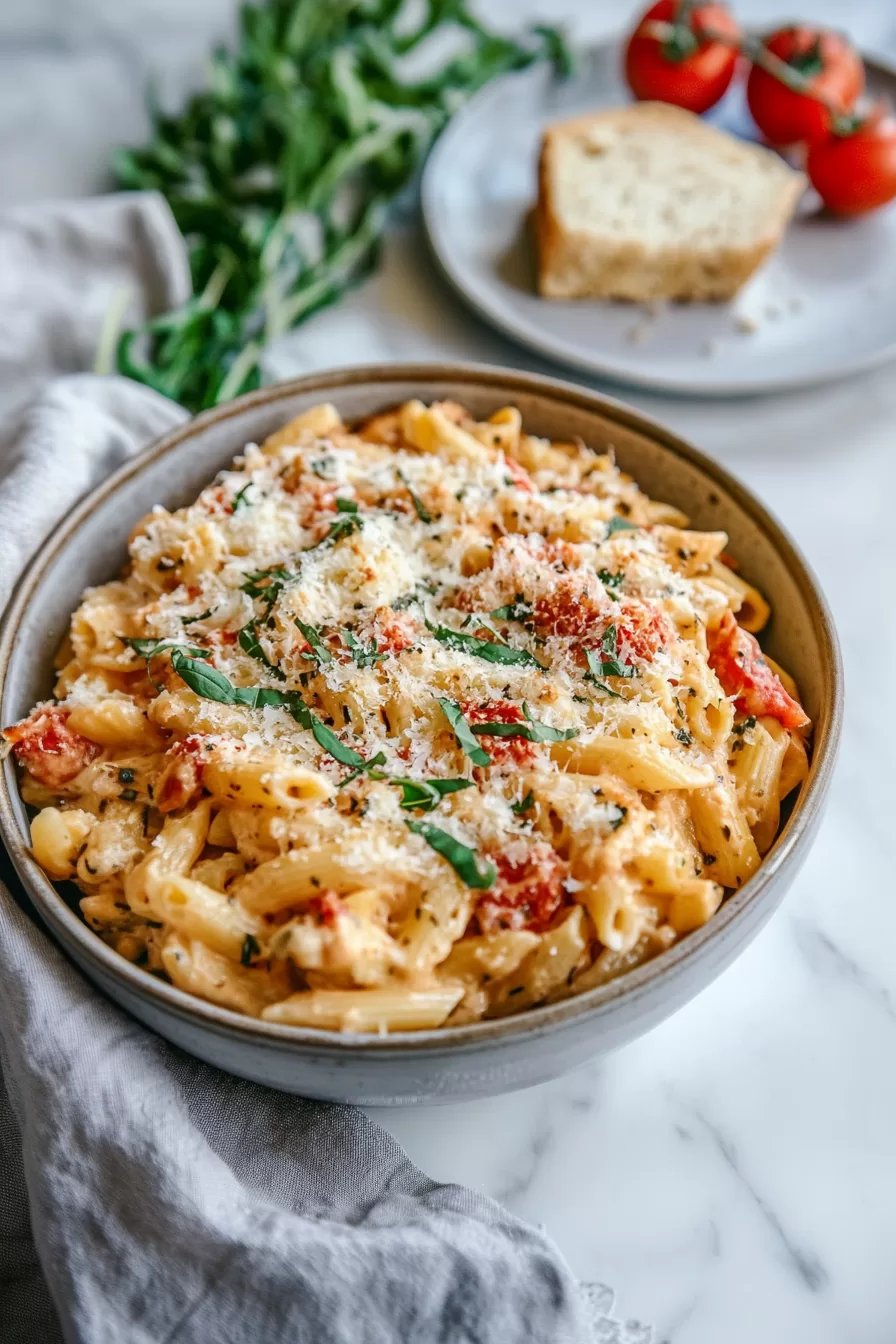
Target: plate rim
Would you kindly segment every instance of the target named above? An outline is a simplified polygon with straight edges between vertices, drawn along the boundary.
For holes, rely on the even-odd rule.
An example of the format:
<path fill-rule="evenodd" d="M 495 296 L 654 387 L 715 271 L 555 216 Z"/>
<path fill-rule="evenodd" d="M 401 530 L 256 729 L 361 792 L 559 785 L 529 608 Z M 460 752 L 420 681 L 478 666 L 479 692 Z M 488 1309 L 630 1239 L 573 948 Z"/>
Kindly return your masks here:
<path fill-rule="evenodd" d="M 478 92 L 456 113 L 429 153 L 421 175 L 420 204 L 423 229 L 430 254 L 444 279 L 474 313 L 519 347 L 530 349 L 559 367 L 607 380 L 616 386 L 663 393 L 667 395 L 712 400 L 728 400 L 799 391 L 851 378 L 877 369 L 896 359 L 896 337 L 872 353 L 843 361 L 839 368 L 797 375 L 767 376 L 750 381 L 706 383 L 698 379 L 679 379 L 629 370 L 601 357 L 594 358 L 556 347 L 554 339 L 541 337 L 535 325 L 521 319 L 519 324 L 504 317 L 464 276 L 440 240 L 435 194 L 443 159 L 477 114 L 513 83 L 530 77 L 545 66 L 533 66 L 501 75 Z M 896 60 L 860 51 L 865 67 L 896 85 Z M 583 50 L 587 60 L 620 46 L 619 35 L 588 44 Z"/>

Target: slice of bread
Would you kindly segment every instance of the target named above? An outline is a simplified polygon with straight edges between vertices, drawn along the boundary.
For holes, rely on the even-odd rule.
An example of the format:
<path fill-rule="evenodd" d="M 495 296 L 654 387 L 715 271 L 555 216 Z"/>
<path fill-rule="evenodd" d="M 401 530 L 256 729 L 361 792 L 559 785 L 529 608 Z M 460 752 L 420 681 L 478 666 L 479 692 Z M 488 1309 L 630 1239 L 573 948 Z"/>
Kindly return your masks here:
<path fill-rule="evenodd" d="M 539 258 L 538 281 L 541 294 L 552 299 L 594 297 L 633 300 L 729 300 L 779 244 L 806 181 L 770 150 L 740 141 L 689 112 L 662 103 L 639 103 L 552 125 L 544 133 L 539 166 L 539 198 L 534 214 Z"/>

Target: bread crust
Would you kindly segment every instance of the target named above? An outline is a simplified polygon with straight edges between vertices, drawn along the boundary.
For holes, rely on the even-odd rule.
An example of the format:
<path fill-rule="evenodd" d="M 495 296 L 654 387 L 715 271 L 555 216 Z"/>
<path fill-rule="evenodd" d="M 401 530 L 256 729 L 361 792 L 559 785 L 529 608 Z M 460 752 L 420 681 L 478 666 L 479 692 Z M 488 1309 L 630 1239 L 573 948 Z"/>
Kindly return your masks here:
<path fill-rule="evenodd" d="M 552 170 L 558 144 L 565 138 L 574 138 L 602 123 L 670 128 L 708 145 L 716 143 L 730 153 L 732 137 L 681 109 L 662 104 L 643 103 L 575 118 L 548 127 L 543 135 L 538 166 L 538 200 L 532 216 L 536 238 L 538 286 L 541 296 L 554 299 L 601 298 L 645 302 L 661 299 L 681 301 L 725 301 L 731 299 L 779 245 L 807 179 L 778 161 L 781 171 L 776 208 L 770 213 L 762 232 L 750 246 L 690 247 L 687 243 L 650 250 L 636 238 L 617 240 L 567 228 L 557 212 Z M 736 141 L 746 161 L 753 155 L 766 156 L 772 152 Z"/>

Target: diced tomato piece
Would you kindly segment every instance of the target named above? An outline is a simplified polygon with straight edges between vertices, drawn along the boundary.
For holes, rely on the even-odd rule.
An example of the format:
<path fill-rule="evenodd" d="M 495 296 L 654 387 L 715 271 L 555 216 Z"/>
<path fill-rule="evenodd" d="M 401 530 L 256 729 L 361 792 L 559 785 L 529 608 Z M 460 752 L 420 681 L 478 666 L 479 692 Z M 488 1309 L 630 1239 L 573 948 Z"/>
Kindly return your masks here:
<path fill-rule="evenodd" d="M 741 713 L 757 716 L 768 715 L 777 719 L 788 729 L 802 729 L 811 722 L 802 707 L 786 690 L 776 674 L 765 660 L 757 640 L 737 624 L 732 613 L 727 610 L 718 627 L 708 634 L 710 665 L 716 673 L 726 694 L 735 697 L 736 706 Z"/>
<path fill-rule="evenodd" d="M 50 789 L 60 788 L 76 777 L 103 750 L 100 746 L 67 727 L 68 711 L 56 706 L 40 706 L 26 719 L 2 732 L 5 738 L 12 743 L 15 756 L 34 778 Z"/>
<path fill-rule="evenodd" d="M 616 621 L 619 647 L 625 661 L 630 663 L 629 650 L 636 656 L 649 661 L 671 641 L 672 630 L 664 614 L 647 602 L 634 598 L 623 598 L 620 604 L 619 615 Z"/>
<path fill-rule="evenodd" d="M 342 899 L 334 889 L 325 888 L 310 898 L 306 906 L 307 913 L 315 919 L 317 923 L 329 928 L 333 927 L 339 917 L 345 915 L 348 911 Z"/>
<path fill-rule="evenodd" d="M 174 744 L 166 754 L 166 758 L 155 793 L 155 804 L 161 812 L 168 813 L 185 806 L 201 792 L 202 775 L 207 754 L 206 747 L 207 739 L 201 735 L 191 734 Z"/>
<path fill-rule="evenodd" d="M 499 929 L 526 929 L 538 932 L 544 931 L 562 906 L 571 902 L 564 886 L 568 873 L 568 866 L 548 843 L 540 841 L 533 845 L 525 856 L 512 860 L 505 855 L 498 855 L 496 859 L 497 878 L 494 887 L 480 899 L 476 911 L 476 918 L 483 933 L 491 933 Z"/>
<path fill-rule="evenodd" d="M 512 458 L 508 457 L 504 460 L 507 473 L 513 483 L 518 489 L 531 493 L 535 493 L 535 486 L 527 470 Z"/>
<path fill-rule="evenodd" d="M 530 766 L 538 759 L 538 746 L 521 735 L 505 737 L 484 735 L 478 740 L 495 765 L 514 764 L 521 768 Z M 487 723 L 525 724 L 525 717 L 520 706 L 509 701 L 501 700 L 479 704 L 469 701 L 461 703 L 461 709 L 471 726 Z"/>
<path fill-rule="evenodd" d="M 601 586 L 593 575 L 584 571 L 576 571 L 564 575 L 549 594 L 537 599 L 533 608 L 533 619 L 537 625 L 555 635 L 581 638 L 591 634 L 599 623 L 607 624 L 606 615 L 610 605 Z"/>
<path fill-rule="evenodd" d="M 205 632 L 205 637 L 209 643 L 225 646 L 235 645 L 238 638 L 237 632 L 219 629 L 216 629 Z"/>
<path fill-rule="evenodd" d="M 377 628 L 377 647 L 379 653 L 397 653 L 413 646 L 417 637 L 415 620 L 405 612 L 397 612 L 388 607 L 377 609 L 375 616 Z"/>

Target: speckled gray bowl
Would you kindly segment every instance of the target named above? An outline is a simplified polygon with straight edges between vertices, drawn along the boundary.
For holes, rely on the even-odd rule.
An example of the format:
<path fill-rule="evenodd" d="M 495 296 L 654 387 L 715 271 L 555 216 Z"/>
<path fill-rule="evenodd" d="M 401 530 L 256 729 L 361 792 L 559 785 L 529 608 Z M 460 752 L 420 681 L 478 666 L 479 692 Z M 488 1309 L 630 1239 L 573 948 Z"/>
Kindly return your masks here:
<path fill-rule="evenodd" d="M 14 722 L 51 691 L 53 656 L 84 587 L 113 577 L 125 558 L 126 537 L 133 522 L 155 504 L 181 507 L 250 440 L 258 440 L 317 400 L 333 400 L 348 420 L 412 397 L 457 399 L 482 417 L 508 402 L 517 405 L 529 430 L 566 440 L 577 435 L 599 450 L 612 444 L 619 462 L 654 496 L 681 505 L 698 528 L 725 528 L 746 575 L 766 592 L 775 611 L 768 651 L 794 672 L 816 727 L 811 773 L 775 845 L 758 872 L 704 927 L 649 964 L 593 992 L 517 1016 L 446 1031 L 426 1031 L 381 1038 L 275 1025 L 249 1019 L 191 997 L 124 961 L 89 930 L 37 867 L 28 851 L 28 825 L 11 761 L 6 762 L 0 787 L 0 831 L 20 875 L 44 922 L 76 963 L 105 992 L 145 1024 L 205 1061 L 247 1078 L 311 1097 L 380 1105 L 457 1100 L 519 1088 L 545 1080 L 638 1036 L 692 998 L 734 959 L 774 911 L 797 872 L 818 825 L 836 754 L 841 719 L 842 669 L 831 617 L 811 571 L 784 531 L 751 494 L 714 463 L 659 425 L 618 402 L 559 381 L 496 368 L 459 365 L 379 365 L 322 373 L 268 388 L 200 416 L 156 442 L 78 505 L 55 530 L 26 572 L 7 609 L 0 638 L 1 722 Z"/>

